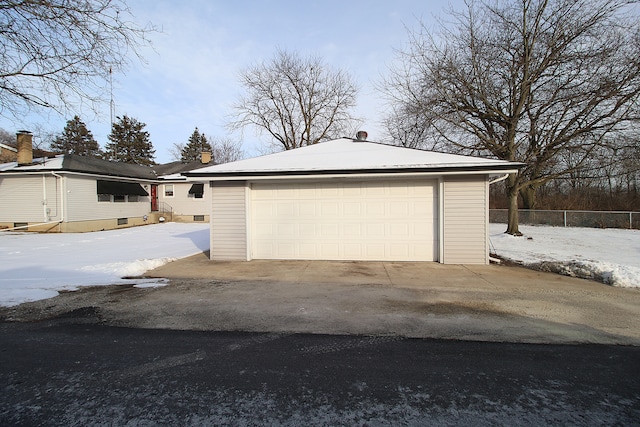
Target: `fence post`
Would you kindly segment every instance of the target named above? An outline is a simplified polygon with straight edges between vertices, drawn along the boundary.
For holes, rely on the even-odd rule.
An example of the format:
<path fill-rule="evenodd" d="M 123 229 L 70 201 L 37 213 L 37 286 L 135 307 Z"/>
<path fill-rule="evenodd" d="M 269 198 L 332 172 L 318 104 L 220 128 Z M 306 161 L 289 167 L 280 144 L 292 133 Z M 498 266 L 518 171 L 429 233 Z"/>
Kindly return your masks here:
<path fill-rule="evenodd" d="M 564 222 L 564 226 L 566 229 L 567 225 L 567 211 L 565 210 L 563 212 Z"/>
<path fill-rule="evenodd" d="M 630 211 L 629 214 L 629 229 L 633 229 L 632 215 L 632 211 Z"/>

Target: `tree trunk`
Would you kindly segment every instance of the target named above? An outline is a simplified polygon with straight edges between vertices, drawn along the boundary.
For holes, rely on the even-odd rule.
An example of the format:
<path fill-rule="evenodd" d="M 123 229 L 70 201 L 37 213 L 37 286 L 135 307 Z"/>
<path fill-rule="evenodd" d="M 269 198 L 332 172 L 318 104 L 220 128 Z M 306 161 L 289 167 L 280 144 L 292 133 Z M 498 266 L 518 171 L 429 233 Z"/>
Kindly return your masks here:
<path fill-rule="evenodd" d="M 537 188 L 533 186 L 529 185 L 522 188 L 519 192 L 523 201 L 523 209 L 535 209 L 536 205 L 536 192 Z"/>
<path fill-rule="evenodd" d="M 523 234 L 518 231 L 518 200 L 519 190 L 517 180 L 517 174 L 510 174 L 507 180 L 507 194 L 509 202 L 508 217 L 508 225 L 506 233 L 517 236 L 521 236 Z"/>

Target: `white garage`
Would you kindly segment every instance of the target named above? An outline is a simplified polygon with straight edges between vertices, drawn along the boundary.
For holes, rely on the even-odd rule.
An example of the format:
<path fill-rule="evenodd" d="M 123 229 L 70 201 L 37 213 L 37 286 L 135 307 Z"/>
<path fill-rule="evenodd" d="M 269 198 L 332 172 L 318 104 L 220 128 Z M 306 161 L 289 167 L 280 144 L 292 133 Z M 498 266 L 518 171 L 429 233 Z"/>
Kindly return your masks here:
<path fill-rule="evenodd" d="M 284 152 L 195 170 L 185 174 L 192 180 L 208 180 L 211 188 L 211 260 L 249 260 L 254 259 L 412 261 L 434 261 L 446 263 L 488 263 L 488 191 L 490 176 L 516 172 L 519 165 L 510 162 L 416 150 L 364 141 L 344 138 Z"/>

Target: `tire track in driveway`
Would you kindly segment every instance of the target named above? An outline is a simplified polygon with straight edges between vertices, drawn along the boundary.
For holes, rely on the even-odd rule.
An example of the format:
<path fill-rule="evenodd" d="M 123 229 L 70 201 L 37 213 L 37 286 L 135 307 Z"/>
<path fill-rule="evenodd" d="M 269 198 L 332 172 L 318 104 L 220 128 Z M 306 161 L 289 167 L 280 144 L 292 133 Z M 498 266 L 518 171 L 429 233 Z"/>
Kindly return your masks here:
<path fill-rule="evenodd" d="M 121 372 L 120 377 L 124 378 L 136 376 L 142 376 L 163 370 L 197 362 L 205 359 L 207 354 L 205 351 L 199 350 L 195 352 L 174 356 L 167 357 L 157 360 L 132 367 Z"/>
<path fill-rule="evenodd" d="M 398 336 L 371 336 L 354 339 L 354 336 L 345 336 L 343 340 L 333 340 L 331 344 L 307 346 L 299 349 L 301 353 L 321 354 L 325 354 L 366 347 L 386 343 L 402 340 L 405 338 Z"/>

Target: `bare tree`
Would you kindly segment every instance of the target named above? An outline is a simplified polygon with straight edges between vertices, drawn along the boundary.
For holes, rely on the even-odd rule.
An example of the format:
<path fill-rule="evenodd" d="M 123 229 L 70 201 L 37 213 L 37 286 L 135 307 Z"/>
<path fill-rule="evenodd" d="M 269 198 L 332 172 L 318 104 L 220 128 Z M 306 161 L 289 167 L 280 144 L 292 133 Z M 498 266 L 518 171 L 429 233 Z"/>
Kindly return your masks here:
<path fill-rule="evenodd" d="M 211 146 L 212 158 L 213 164 L 218 164 L 227 163 L 243 159 L 245 154 L 243 150 L 241 142 L 227 137 L 214 137 L 206 136 L 207 140 Z M 181 161 L 183 152 L 188 144 L 185 143 L 174 143 L 169 149 L 169 153 L 175 161 Z"/>
<path fill-rule="evenodd" d="M 260 131 L 265 131 L 286 150 L 314 144 L 338 136 L 343 136 L 345 131 L 354 120 L 349 110 L 355 106 L 358 89 L 347 72 L 332 69 L 317 58 L 302 58 L 294 53 L 278 50 L 273 59 L 250 67 L 240 73 L 240 81 L 247 92 L 234 107 L 236 114 L 229 127 L 234 130 L 241 129 L 249 125 L 254 126 Z"/>
<path fill-rule="evenodd" d="M 212 156 L 214 164 L 222 164 L 240 160 L 245 157 L 241 142 L 227 137 L 212 137 L 210 141 L 212 148 Z"/>
<path fill-rule="evenodd" d="M 396 102 L 396 111 L 423 112 L 429 119 L 428 124 L 453 147 L 463 148 L 469 153 L 491 155 L 500 159 L 526 163 L 519 174 L 511 175 L 505 184 L 509 201 L 509 221 L 507 233 L 518 234 L 518 195 L 524 196 L 525 206 L 534 207 L 536 189 L 549 180 L 569 174 L 589 161 L 596 147 L 618 143 L 638 119 L 638 102 L 640 98 L 640 34 L 637 16 L 627 0 L 517 0 L 475 1 L 469 0 L 463 12 L 450 11 L 451 23 L 441 23 L 439 35 L 423 25 L 411 32 L 408 49 L 399 53 L 400 61 L 383 84 L 387 94 Z M 571 162 L 563 161 L 561 153 L 570 153 Z"/>
<path fill-rule="evenodd" d="M 0 128 L 0 143 L 7 145 L 12 147 L 16 145 L 16 137 L 15 133 L 12 133 L 4 129 Z"/>
<path fill-rule="evenodd" d="M 130 12 L 123 0 L 0 0 L 0 116 L 20 118 L 25 112 L 35 108 L 53 109 L 61 113 L 76 113 L 80 104 L 88 104 L 95 112 L 107 92 L 110 73 L 122 70 L 128 65 L 130 55 L 140 56 L 140 48 L 149 44 L 147 36 L 153 27 L 142 28 L 132 22 Z"/>
<path fill-rule="evenodd" d="M 168 149 L 169 153 L 171 157 L 174 161 L 180 161 L 182 156 L 182 152 L 186 146 L 186 143 L 182 142 L 174 142 Z"/>

